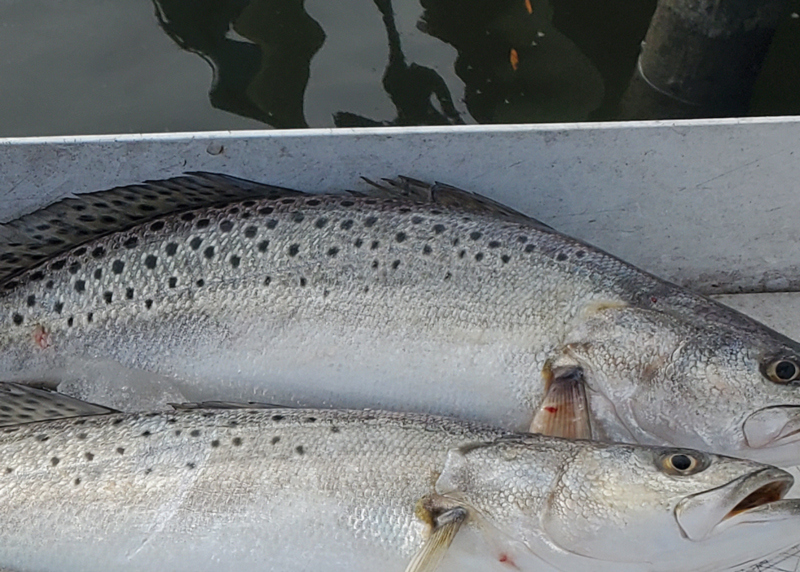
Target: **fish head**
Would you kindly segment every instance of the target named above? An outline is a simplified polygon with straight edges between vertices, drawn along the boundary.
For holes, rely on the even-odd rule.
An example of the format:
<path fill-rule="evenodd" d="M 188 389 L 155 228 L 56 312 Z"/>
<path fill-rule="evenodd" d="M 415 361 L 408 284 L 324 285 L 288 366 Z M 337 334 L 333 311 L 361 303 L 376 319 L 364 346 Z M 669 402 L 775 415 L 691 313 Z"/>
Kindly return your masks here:
<path fill-rule="evenodd" d="M 781 469 L 749 461 L 683 449 L 614 444 L 606 445 L 584 441 L 569 442 L 544 438 L 504 439 L 451 457 L 436 486 L 441 494 L 459 496 L 506 538 L 523 545 L 532 553 L 559 569 L 567 569 L 586 558 L 586 569 L 708 570 L 738 565 L 776 553 L 794 545 L 800 531 L 800 500 L 783 500 L 794 479 Z"/>
<path fill-rule="evenodd" d="M 800 465 L 800 345 L 763 326 L 735 313 L 722 322 L 717 313 L 701 319 L 631 307 L 615 307 L 596 312 L 576 329 L 561 359 L 570 360 L 583 369 L 596 438 L 645 444 L 683 446 L 785 466 Z"/>

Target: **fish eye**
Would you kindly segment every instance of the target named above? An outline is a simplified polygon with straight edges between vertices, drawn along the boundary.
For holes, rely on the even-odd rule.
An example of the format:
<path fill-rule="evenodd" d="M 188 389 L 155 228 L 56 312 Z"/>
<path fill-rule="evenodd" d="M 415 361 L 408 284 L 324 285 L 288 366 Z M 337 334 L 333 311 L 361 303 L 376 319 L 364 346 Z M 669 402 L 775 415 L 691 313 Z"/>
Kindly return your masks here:
<path fill-rule="evenodd" d="M 678 453 L 667 453 L 662 456 L 660 464 L 664 471 L 668 474 L 678 476 L 686 476 L 695 474 L 700 472 L 706 468 L 708 463 L 705 459 L 694 454 L 686 452 L 680 452 Z"/>
<path fill-rule="evenodd" d="M 772 361 L 765 368 L 765 375 L 774 383 L 785 384 L 797 380 L 800 376 L 800 367 L 794 360 L 783 358 Z"/>

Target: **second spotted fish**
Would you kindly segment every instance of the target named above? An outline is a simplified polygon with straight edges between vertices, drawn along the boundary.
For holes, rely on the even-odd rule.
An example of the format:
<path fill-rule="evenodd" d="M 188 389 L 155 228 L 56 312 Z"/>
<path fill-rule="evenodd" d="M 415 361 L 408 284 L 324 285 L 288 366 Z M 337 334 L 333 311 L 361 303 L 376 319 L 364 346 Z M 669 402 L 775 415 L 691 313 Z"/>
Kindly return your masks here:
<path fill-rule="evenodd" d="M 380 196 L 304 194 L 219 175 L 198 174 L 69 199 L 3 227 L 0 311 L 0 378 L 55 386 L 73 396 L 122 409 L 152 409 L 173 401 L 258 401 L 300 406 L 368 407 L 449 415 L 515 430 L 532 430 L 555 435 L 692 447 L 786 465 L 796 464 L 800 450 L 800 345 L 733 310 L 665 282 L 525 216 L 473 194 L 443 185 L 428 186 L 405 178 L 389 184 Z"/>

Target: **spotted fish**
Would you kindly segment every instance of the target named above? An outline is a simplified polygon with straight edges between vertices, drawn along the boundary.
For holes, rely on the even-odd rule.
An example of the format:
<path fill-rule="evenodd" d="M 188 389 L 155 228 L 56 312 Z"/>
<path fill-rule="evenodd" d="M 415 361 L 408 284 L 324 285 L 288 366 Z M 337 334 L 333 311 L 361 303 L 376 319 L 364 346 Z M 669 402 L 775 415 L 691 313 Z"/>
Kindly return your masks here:
<path fill-rule="evenodd" d="M 161 570 L 201 572 L 266 570 L 351 572 L 544 571 L 650 572 L 715 570 L 760 559 L 782 548 L 800 533 L 800 501 L 781 498 L 793 480 L 787 472 L 765 465 L 681 449 L 602 444 L 532 435 L 517 435 L 456 420 L 409 414 L 320 410 L 229 408 L 223 409 L 187 408 L 172 412 L 145 414 L 111 413 L 8 427 L 0 431 L 0 565 L 4 570 L 36 572 L 89 572 Z"/>
<path fill-rule="evenodd" d="M 264 401 L 299 406 L 374 408 L 449 415 L 506 428 L 566 436 L 691 447 L 787 465 L 796 464 L 800 450 L 800 346 L 733 310 L 658 279 L 611 256 L 485 198 L 441 184 L 431 186 L 408 179 L 389 182 L 373 193 L 329 195 L 300 193 L 220 175 L 195 175 L 81 196 L 10 223 L 0 259 L 8 265 L 0 286 L 0 379 L 43 383 L 76 397 L 119 409 L 154 409 L 172 401 Z"/>

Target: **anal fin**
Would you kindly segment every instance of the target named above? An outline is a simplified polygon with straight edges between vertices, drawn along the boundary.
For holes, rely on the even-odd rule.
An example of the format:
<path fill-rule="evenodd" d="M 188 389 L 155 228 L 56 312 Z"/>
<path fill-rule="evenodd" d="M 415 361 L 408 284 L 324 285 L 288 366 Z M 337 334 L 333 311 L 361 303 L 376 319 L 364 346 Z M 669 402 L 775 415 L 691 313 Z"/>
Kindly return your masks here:
<path fill-rule="evenodd" d="M 431 534 L 420 549 L 413 557 L 406 568 L 405 572 L 434 572 L 438 567 L 459 530 L 468 517 L 468 512 L 464 507 L 456 506 L 434 517 L 430 514 L 426 515 L 430 518 L 433 528 Z"/>
<path fill-rule="evenodd" d="M 114 413 L 114 409 L 82 401 L 57 392 L 16 383 L 0 382 L 0 427 L 18 425 L 47 420 Z"/>
<path fill-rule="evenodd" d="M 586 388 L 582 368 L 570 366 L 556 369 L 552 371 L 545 369 L 546 385 L 546 392 L 541 404 L 534 417 L 529 432 L 572 439 L 591 439 L 590 415 L 586 395 Z"/>

